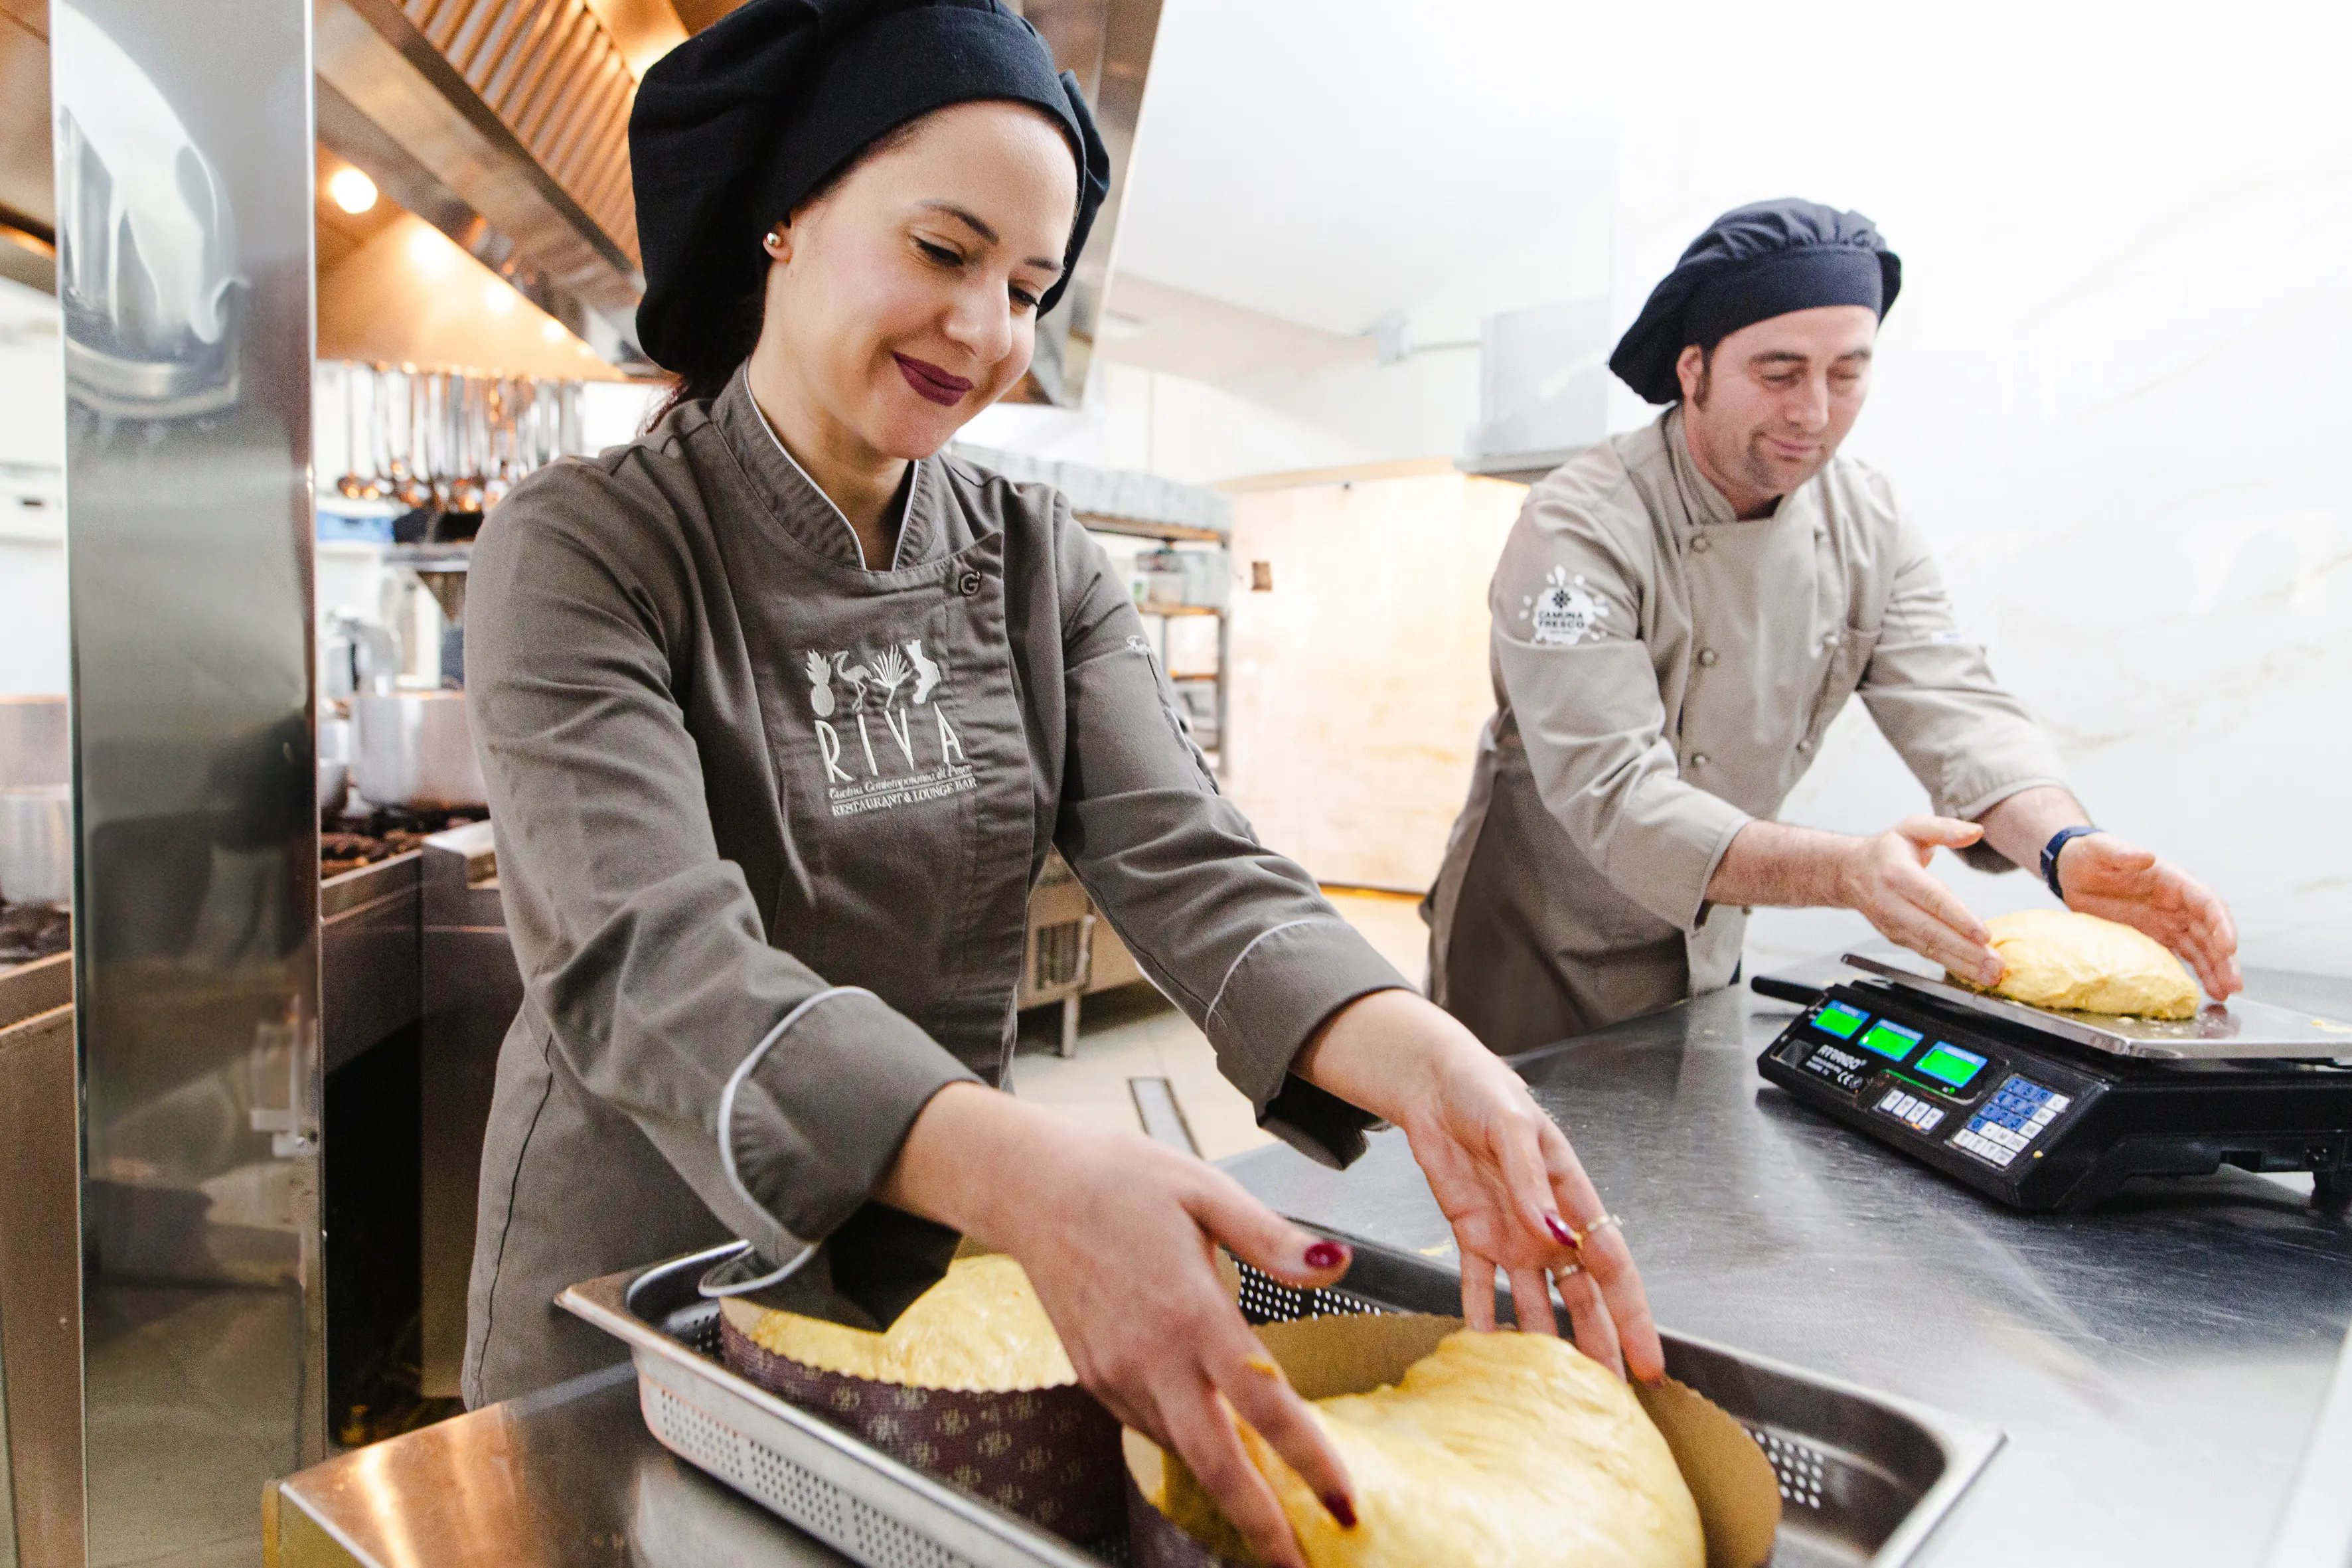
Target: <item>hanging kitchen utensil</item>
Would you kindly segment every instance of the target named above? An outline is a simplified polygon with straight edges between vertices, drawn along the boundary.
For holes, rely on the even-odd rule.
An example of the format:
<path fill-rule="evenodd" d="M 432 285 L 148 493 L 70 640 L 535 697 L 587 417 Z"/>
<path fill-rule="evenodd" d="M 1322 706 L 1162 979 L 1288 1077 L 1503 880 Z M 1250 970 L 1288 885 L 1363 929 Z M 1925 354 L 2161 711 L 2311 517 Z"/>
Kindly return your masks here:
<path fill-rule="evenodd" d="M 403 495 L 414 472 L 410 458 L 408 435 L 404 417 L 394 426 L 394 405 L 396 399 L 404 409 L 407 383 L 411 377 L 385 366 L 379 369 L 379 378 L 384 386 L 383 432 L 388 457 L 385 470 L 388 492 Z"/>
<path fill-rule="evenodd" d="M 460 374 L 457 379 L 458 397 L 458 446 L 452 485 L 452 510 L 468 513 L 479 512 L 482 506 L 484 484 L 481 458 L 482 438 L 480 421 L 481 389 L 471 376 Z"/>
<path fill-rule="evenodd" d="M 430 479 L 438 510 L 447 511 L 454 504 L 453 468 L 454 429 L 452 376 L 446 372 L 434 374 L 429 379 L 430 418 L 428 427 L 433 450 Z"/>
<path fill-rule="evenodd" d="M 411 370 L 404 370 L 403 378 L 403 448 L 407 452 L 409 471 L 399 489 L 399 500 L 413 510 L 430 506 L 436 499 L 430 478 L 430 463 L 425 437 L 423 408 L 425 377 Z"/>
<path fill-rule="evenodd" d="M 346 442 L 344 474 L 336 483 L 337 491 L 346 499 L 362 500 L 365 485 L 357 471 L 358 448 L 356 408 L 355 366 L 346 363 L 339 367 L 343 404 Z"/>

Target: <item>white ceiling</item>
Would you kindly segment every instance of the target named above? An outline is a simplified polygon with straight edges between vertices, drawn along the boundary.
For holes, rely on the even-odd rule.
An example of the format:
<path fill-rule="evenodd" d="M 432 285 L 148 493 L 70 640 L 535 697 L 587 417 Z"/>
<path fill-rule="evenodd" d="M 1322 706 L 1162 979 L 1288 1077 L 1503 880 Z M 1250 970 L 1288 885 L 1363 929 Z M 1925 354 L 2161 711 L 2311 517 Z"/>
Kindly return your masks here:
<path fill-rule="evenodd" d="M 1563 79 L 1582 50 L 1574 5 L 1553 0 L 1165 0 L 1118 247 L 1117 268 L 1330 332 L 1359 334 L 1386 312 L 1413 304 L 1489 256 L 1578 182 L 1606 177 L 1605 119 L 1579 102 Z"/>

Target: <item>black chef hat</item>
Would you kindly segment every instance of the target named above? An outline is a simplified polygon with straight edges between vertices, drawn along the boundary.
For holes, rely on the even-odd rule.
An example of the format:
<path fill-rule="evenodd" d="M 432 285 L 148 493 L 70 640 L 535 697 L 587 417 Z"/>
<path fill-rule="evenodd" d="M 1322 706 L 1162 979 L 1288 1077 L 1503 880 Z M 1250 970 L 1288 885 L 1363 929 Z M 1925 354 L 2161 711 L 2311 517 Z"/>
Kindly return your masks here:
<path fill-rule="evenodd" d="M 760 287 L 766 263 L 761 236 L 880 136 L 933 110 L 973 100 L 1004 100 L 1035 106 L 1063 127 L 1080 155 L 1079 200 L 1060 279 L 1040 300 L 1041 313 L 1060 300 L 1108 188 L 1108 161 L 1074 75 L 1055 72 L 1050 52 L 1032 26 L 999 0 L 752 0 L 663 57 L 644 77 L 630 117 L 629 142 L 646 289 L 636 316 L 640 345 L 654 361 L 675 370 L 707 369 L 717 353 L 742 356 L 743 304 Z"/>
<path fill-rule="evenodd" d="M 1647 402 L 1672 403 L 1682 395 L 1675 365 L 1683 348 L 1695 344 L 1710 350 L 1733 331 L 1772 316 L 1821 306 L 1863 304 L 1883 316 L 1899 293 L 1902 267 L 1865 216 L 1796 198 L 1784 198 L 1738 207 L 1719 216 L 1685 249 L 1674 269 L 1660 281 L 1611 356 L 1611 369 Z"/>

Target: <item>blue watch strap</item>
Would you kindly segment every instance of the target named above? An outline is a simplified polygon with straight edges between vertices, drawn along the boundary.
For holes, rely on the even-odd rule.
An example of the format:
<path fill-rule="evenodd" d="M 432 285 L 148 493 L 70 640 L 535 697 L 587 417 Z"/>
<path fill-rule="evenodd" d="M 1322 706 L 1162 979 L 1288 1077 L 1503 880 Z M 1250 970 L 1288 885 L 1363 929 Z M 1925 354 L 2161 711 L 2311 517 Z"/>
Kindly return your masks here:
<path fill-rule="evenodd" d="M 2077 837 L 2097 833 L 2102 830 L 2093 826 L 2074 826 L 2061 829 L 2052 837 L 2041 852 L 2040 868 L 2044 880 L 2053 896 L 2063 903 L 2065 896 L 2060 884 L 2059 872 L 2059 857 L 2066 844 Z"/>

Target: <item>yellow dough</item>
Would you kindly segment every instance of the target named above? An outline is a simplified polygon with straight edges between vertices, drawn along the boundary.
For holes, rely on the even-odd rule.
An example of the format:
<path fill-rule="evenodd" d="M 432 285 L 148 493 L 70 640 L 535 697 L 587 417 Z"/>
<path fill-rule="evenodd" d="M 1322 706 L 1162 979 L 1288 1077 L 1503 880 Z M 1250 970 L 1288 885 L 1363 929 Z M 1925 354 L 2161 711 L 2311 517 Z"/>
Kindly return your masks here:
<path fill-rule="evenodd" d="M 2074 911 L 2037 910 L 1993 917 L 1986 922 L 1991 933 L 1990 945 L 2007 961 L 2008 972 L 1991 992 L 2030 1005 L 2106 1015 L 2182 1020 L 2193 1016 L 2199 1007 L 2197 988 L 2179 961 L 2150 937 L 2127 926 Z"/>
<path fill-rule="evenodd" d="M 1024 1272 L 1010 1256 L 988 1255 L 955 1260 L 944 1279 L 917 1300 L 883 1332 L 868 1331 L 731 1300 L 723 1304 L 728 1317 L 748 1337 L 774 1354 L 822 1370 L 902 1386 L 998 1393 L 1075 1384 L 1075 1371 Z"/>
<path fill-rule="evenodd" d="M 1463 1331 L 1450 1335 L 1392 1386 L 1318 1401 L 1312 1406 L 1352 1478 L 1359 1522 L 1342 1531 L 1297 1476 L 1245 1425 L 1240 1428 L 1249 1458 L 1271 1482 L 1311 1568 L 1431 1568 L 1455 1563 L 1492 1568 L 1700 1568 L 1706 1557 L 1697 1510 L 1669 1448 L 1626 1384 L 1561 1340 L 1544 1335 Z M 1235 1563 L 1257 1562 L 1188 1469 L 1171 1455 L 1161 1510 L 1200 1541 Z"/>

